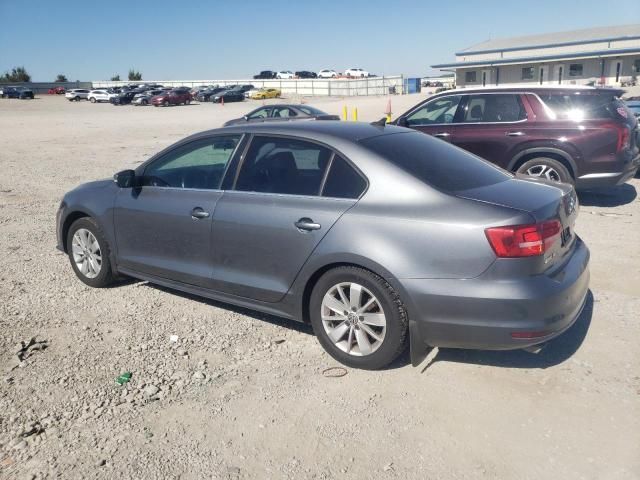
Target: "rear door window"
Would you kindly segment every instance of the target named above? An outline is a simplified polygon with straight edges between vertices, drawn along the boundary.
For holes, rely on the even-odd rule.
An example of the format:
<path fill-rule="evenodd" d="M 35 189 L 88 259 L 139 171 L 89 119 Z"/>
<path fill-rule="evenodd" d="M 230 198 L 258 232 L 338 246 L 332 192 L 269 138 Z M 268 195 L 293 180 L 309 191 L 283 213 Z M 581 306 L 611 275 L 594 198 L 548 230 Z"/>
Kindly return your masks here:
<path fill-rule="evenodd" d="M 509 173 L 470 153 L 422 133 L 416 132 L 381 135 L 360 141 L 362 145 L 385 158 L 390 162 L 422 181 L 442 191 L 453 193 L 503 182 L 513 177 Z"/>
<path fill-rule="evenodd" d="M 281 137 L 256 136 L 252 141 L 239 172 L 235 190 L 269 193 L 300 195 L 312 196 L 319 195 L 322 182 L 332 151 L 325 147 L 311 142 Z"/>
<path fill-rule="evenodd" d="M 526 119 L 526 113 L 519 94 L 473 94 L 467 96 L 459 122 L 464 123 L 487 123 L 514 122 Z"/>
<path fill-rule="evenodd" d="M 327 176 L 323 190 L 322 195 L 326 197 L 357 199 L 363 193 L 367 186 L 366 180 L 344 159 L 336 154 L 331 162 L 330 169 Z"/>

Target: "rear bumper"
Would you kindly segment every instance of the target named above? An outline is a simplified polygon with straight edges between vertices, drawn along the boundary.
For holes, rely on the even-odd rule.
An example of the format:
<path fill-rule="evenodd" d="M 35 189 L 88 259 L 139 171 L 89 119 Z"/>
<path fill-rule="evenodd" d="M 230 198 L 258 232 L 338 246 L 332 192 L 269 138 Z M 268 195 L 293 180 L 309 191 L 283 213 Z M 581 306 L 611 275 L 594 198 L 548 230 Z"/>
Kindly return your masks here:
<path fill-rule="evenodd" d="M 518 349 L 542 343 L 561 334 L 573 324 L 580 314 L 585 304 L 589 285 L 589 250 L 578 237 L 574 249 L 562 267 L 551 273 L 516 279 L 499 280 L 486 274 L 474 279 L 420 279 L 400 280 L 409 298 L 409 305 L 412 358 L 420 354 L 418 350 L 434 346 L 443 347 L 494 350 Z"/>
<path fill-rule="evenodd" d="M 585 190 L 606 187 L 610 187 L 620 185 L 634 177 L 640 166 L 640 155 L 637 155 L 636 157 L 624 163 L 621 171 L 601 173 L 595 173 L 583 175 L 576 179 L 576 190 Z"/>

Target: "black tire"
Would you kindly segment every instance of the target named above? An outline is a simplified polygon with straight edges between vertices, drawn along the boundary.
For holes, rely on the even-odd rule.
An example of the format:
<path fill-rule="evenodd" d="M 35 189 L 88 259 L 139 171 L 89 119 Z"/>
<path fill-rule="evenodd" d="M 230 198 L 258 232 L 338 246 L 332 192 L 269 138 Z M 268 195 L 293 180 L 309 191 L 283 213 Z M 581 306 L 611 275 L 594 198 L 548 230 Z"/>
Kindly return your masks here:
<path fill-rule="evenodd" d="M 80 97 L 78 96 L 76 96 L 75 99 L 75 101 L 80 101 Z"/>
<path fill-rule="evenodd" d="M 91 103 L 96 103 L 96 99 L 93 97 L 92 97 L 89 99 Z"/>
<path fill-rule="evenodd" d="M 168 107 L 170 104 L 168 100 L 166 100 L 163 102 L 163 106 L 165 107 Z"/>
<path fill-rule="evenodd" d="M 408 326 L 408 316 L 405 308 L 398 294 L 386 280 L 368 270 L 358 267 L 350 267 L 346 266 L 333 269 L 323 274 L 314 287 L 310 300 L 310 319 L 314 332 L 323 348 L 335 359 L 341 363 L 350 367 L 371 370 L 383 368 L 395 360 L 407 348 Z M 369 290 L 379 301 L 387 321 L 385 337 L 378 349 L 366 356 L 354 356 L 336 347 L 325 331 L 322 320 L 322 302 L 325 295 L 333 286 L 343 282 L 355 282 Z"/>
<path fill-rule="evenodd" d="M 144 106 L 148 105 L 149 102 L 147 101 L 149 100 L 143 99 L 141 103 L 143 104 L 141 105 L 146 105 Z"/>
<path fill-rule="evenodd" d="M 115 282 L 115 277 L 112 271 L 110 261 L 110 249 L 108 243 L 104 234 L 95 220 L 90 217 L 84 217 L 75 221 L 69 229 L 67 236 L 67 249 L 68 255 L 72 268 L 79 279 L 87 285 L 96 288 L 102 288 L 108 286 Z M 93 278 L 89 278 L 82 273 L 76 264 L 73 257 L 73 238 L 75 234 L 80 229 L 85 229 L 92 233 L 98 243 L 101 259 L 102 257 L 101 267 L 98 275 Z"/>
<path fill-rule="evenodd" d="M 526 174 L 531 169 L 536 169 L 536 167 L 546 167 L 552 170 L 549 177 L 542 175 L 532 175 L 535 176 L 539 176 L 542 178 L 546 178 L 554 181 L 558 181 L 573 184 L 575 184 L 575 180 L 564 165 L 559 161 L 555 159 L 546 157 L 539 157 L 528 160 L 517 169 L 517 173 Z"/>
<path fill-rule="evenodd" d="M 188 99 L 184 101 L 185 105 L 189 105 L 191 101 L 192 100 Z"/>

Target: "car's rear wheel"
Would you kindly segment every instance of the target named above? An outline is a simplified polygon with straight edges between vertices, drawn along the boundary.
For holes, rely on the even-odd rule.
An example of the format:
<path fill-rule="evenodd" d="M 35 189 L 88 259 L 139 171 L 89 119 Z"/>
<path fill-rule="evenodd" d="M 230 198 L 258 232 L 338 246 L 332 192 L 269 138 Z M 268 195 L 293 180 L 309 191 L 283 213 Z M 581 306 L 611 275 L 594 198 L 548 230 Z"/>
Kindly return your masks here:
<path fill-rule="evenodd" d="M 184 101 L 185 105 L 189 105 L 190 103 L 190 99 L 188 99 Z"/>
<path fill-rule="evenodd" d="M 357 267 L 338 267 L 327 272 L 318 281 L 313 290 L 310 301 L 310 318 L 315 333 L 320 343 L 333 358 L 348 366 L 365 369 L 378 369 L 387 365 L 397 358 L 406 347 L 408 328 L 408 317 L 404 306 L 397 293 L 383 278 L 367 270 Z"/>
<path fill-rule="evenodd" d="M 148 101 L 149 100 L 143 99 L 141 103 L 143 104 L 141 105 L 148 105 Z"/>
<path fill-rule="evenodd" d="M 72 267 L 78 278 L 84 283 L 92 287 L 98 288 L 105 287 L 113 283 L 114 278 L 109 259 L 110 250 L 104 234 L 93 218 L 85 217 L 77 220 L 71 225 L 67 237 L 67 250 Z"/>
<path fill-rule="evenodd" d="M 77 95 L 74 99 L 75 101 L 79 101 L 80 99 L 79 95 L 78 97 Z"/>
<path fill-rule="evenodd" d="M 539 157 L 527 161 L 518 168 L 517 173 L 525 174 L 538 177 L 557 182 L 574 183 L 574 179 L 573 178 L 565 166 L 560 162 L 552 158 L 543 157 Z"/>

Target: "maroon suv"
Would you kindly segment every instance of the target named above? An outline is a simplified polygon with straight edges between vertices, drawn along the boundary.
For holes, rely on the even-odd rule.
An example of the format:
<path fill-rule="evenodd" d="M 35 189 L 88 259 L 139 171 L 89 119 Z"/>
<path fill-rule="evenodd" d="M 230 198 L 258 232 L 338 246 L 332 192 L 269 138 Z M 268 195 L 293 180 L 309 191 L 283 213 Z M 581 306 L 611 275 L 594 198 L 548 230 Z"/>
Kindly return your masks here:
<path fill-rule="evenodd" d="M 191 102 L 192 98 L 191 94 L 189 89 L 185 87 L 179 87 L 158 95 L 151 97 L 150 103 L 156 107 L 162 105 L 162 106 L 177 105 L 183 104 L 187 105 Z"/>
<path fill-rule="evenodd" d="M 430 97 L 398 118 L 394 123 L 421 131 L 445 140 L 488 160 L 507 170 L 572 183 L 579 189 L 618 185 L 633 177 L 640 164 L 638 123 L 631 111 L 619 99 L 623 90 L 580 87 L 560 87 L 544 88 L 514 87 L 510 88 L 452 90 Z"/>

